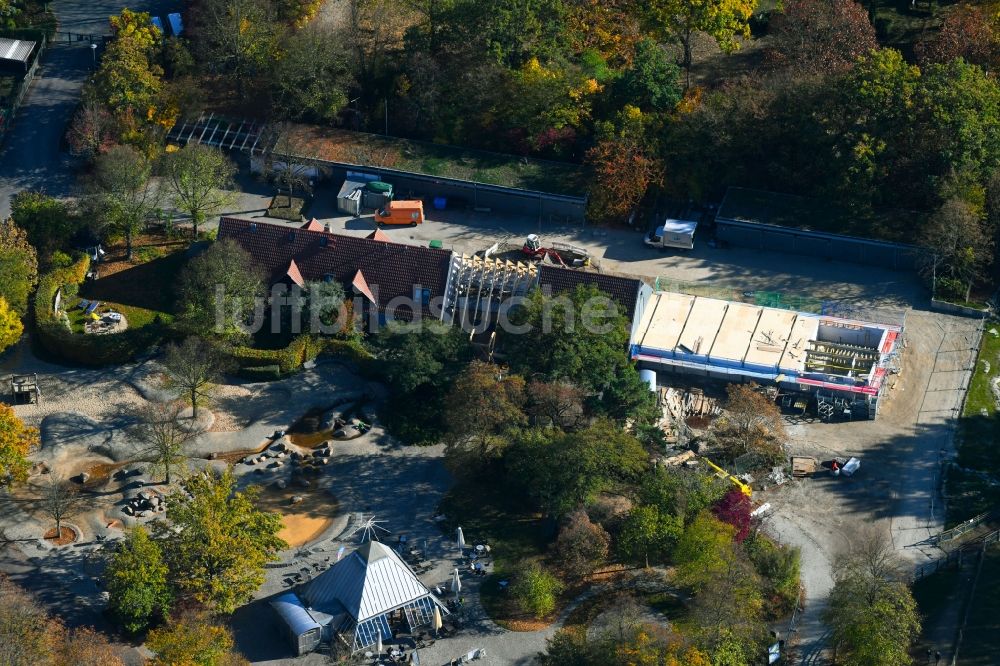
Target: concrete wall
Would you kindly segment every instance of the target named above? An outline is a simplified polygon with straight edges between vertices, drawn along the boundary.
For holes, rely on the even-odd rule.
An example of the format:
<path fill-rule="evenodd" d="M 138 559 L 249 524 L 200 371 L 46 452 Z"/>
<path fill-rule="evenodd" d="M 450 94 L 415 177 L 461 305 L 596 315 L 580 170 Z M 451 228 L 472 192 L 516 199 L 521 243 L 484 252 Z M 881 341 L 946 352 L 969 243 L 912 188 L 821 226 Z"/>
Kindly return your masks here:
<path fill-rule="evenodd" d="M 587 198 L 565 196 L 480 184 L 447 178 L 427 176 L 389 169 L 361 167 L 337 163 L 326 163 L 327 177 L 336 183 L 344 180 L 348 171 L 369 173 L 378 175 L 380 180 L 394 185 L 395 198 L 424 198 L 429 200 L 441 196 L 447 199 L 447 207 L 466 207 L 485 208 L 511 214 L 542 217 L 555 216 L 564 217 L 571 221 L 584 221 Z"/>
<path fill-rule="evenodd" d="M 932 299 L 931 304 L 931 310 L 952 314 L 976 318 L 985 318 L 990 314 L 989 310 L 982 310 L 963 306 L 943 301 Z"/>
<path fill-rule="evenodd" d="M 831 260 L 893 268 L 900 270 L 914 270 L 922 252 L 918 247 L 900 244 L 782 227 L 771 225 L 718 218 L 716 237 L 733 245 L 812 256 Z"/>

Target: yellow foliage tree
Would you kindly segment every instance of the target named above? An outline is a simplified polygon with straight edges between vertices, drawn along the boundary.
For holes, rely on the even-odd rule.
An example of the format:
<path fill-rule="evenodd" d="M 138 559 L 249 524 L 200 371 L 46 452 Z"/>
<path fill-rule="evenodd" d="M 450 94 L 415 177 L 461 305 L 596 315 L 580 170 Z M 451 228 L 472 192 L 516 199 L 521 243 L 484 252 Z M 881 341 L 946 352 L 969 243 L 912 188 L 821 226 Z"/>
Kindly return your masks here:
<path fill-rule="evenodd" d="M 648 7 L 650 21 L 683 47 L 683 63 L 686 73 L 686 87 L 690 85 L 690 71 L 692 63 L 692 37 L 697 32 L 703 32 L 712 37 L 723 51 L 730 52 L 739 48 L 739 37 L 750 38 L 749 21 L 757 4 L 757 0 L 651 0 Z"/>
<path fill-rule="evenodd" d="M 23 326 L 16 311 L 14 311 L 4 297 L 0 296 L 0 353 L 18 342 L 23 332 Z"/>
<path fill-rule="evenodd" d="M 15 481 L 21 481 L 26 480 L 30 464 L 26 457 L 39 445 L 39 435 L 37 429 L 27 427 L 17 416 L 12 407 L 0 403 L 0 486 L 9 484 Z"/>

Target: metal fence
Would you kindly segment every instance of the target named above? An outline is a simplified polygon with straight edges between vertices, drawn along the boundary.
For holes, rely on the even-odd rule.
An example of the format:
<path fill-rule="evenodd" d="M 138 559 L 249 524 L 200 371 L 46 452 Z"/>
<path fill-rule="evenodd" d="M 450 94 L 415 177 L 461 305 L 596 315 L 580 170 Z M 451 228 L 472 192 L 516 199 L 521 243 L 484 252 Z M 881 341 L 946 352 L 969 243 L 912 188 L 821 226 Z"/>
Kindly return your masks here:
<path fill-rule="evenodd" d="M 344 179 L 348 172 L 370 173 L 393 185 L 398 195 L 444 199 L 449 208 L 471 207 L 483 212 L 498 211 L 523 215 L 537 216 L 539 220 L 557 218 L 562 221 L 584 223 L 587 201 L 587 196 L 571 196 L 490 184 L 450 177 L 430 175 L 380 166 L 333 161 L 294 154 L 284 155 L 275 127 L 249 121 L 230 120 L 210 114 L 179 123 L 168 134 L 168 138 L 179 143 L 197 142 L 228 150 L 248 153 L 252 159 L 263 160 L 274 159 L 318 167 L 323 177 L 335 180 Z"/>
<path fill-rule="evenodd" d="M 7 103 L 0 107 L 0 144 L 5 138 L 7 133 L 15 118 L 17 111 L 35 76 L 40 62 L 47 45 L 47 39 L 42 33 L 31 65 L 24 76 L 16 93 Z"/>

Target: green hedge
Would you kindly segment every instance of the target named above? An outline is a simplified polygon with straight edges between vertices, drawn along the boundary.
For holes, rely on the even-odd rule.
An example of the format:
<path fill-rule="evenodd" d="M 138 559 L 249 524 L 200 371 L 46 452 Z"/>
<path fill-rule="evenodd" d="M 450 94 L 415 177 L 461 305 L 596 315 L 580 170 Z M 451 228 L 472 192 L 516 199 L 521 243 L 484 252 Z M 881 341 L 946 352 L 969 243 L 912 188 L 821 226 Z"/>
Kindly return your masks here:
<path fill-rule="evenodd" d="M 78 284 L 83 283 L 90 266 L 89 256 L 75 258 L 71 265 L 53 270 L 40 278 L 34 301 L 35 331 L 37 340 L 43 349 L 59 359 L 91 366 L 124 363 L 161 341 L 168 332 L 166 322 L 157 317 L 148 325 L 130 328 L 121 333 L 105 335 L 85 335 L 72 333 L 66 318 L 53 312 L 55 295 L 60 287 L 66 287 L 63 292 L 73 292 Z"/>
<path fill-rule="evenodd" d="M 282 375 L 280 366 L 276 365 L 265 365 L 267 366 L 239 368 L 238 375 L 242 378 L 253 381 L 271 381 L 280 379 Z"/>
<path fill-rule="evenodd" d="M 367 369 L 374 358 L 359 341 L 330 338 L 318 338 L 307 335 L 301 335 L 293 340 L 286 348 L 274 350 L 253 348 L 245 346 L 236 347 L 231 351 L 231 355 L 242 376 L 244 370 L 273 366 L 277 366 L 283 376 L 300 368 L 304 362 L 315 359 L 321 354 L 326 354 L 343 357 L 354 363 L 362 370 Z"/>

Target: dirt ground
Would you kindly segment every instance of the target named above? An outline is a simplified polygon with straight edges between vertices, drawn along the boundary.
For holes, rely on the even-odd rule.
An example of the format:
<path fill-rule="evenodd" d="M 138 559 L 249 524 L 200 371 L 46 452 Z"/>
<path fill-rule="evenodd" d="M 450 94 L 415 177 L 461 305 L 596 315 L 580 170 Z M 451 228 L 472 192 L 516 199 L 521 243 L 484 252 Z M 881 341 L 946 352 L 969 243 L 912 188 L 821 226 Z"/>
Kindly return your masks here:
<path fill-rule="evenodd" d="M 894 379 L 877 421 L 830 424 L 792 421 L 788 425 L 791 453 L 827 460 L 835 456 L 858 456 L 863 465 L 855 476 L 848 478 L 821 475 L 811 479 L 798 479 L 754 496 L 755 502 L 770 502 L 773 508 L 766 520 L 767 529 L 782 541 L 799 547 L 802 552 L 802 582 L 805 589 L 805 607 L 797 625 L 803 663 L 817 663 L 825 649 L 825 632 L 819 617 L 832 586 L 835 561 L 867 527 L 887 531 L 901 559 L 912 567 L 943 555 L 939 548 L 926 544 L 926 539 L 944 529 L 945 510 L 940 500 L 942 462 L 952 455 L 953 418 L 957 415 L 975 358 L 979 321 L 915 310 L 907 313 L 902 370 Z"/>
<path fill-rule="evenodd" d="M 278 489 L 272 486 L 265 489 L 261 494 L 258 502 L 259 506 L 281 514 L 283 527 L 278 536 L 287 542 L 290 547 L 297 547 L 309 543 L 324 533 L 334 521 L 339 511 L 339 505 L 335 498 L 323 489 L 290 487 L 285 489 Z M 293 496 L 303 497 L 302 501 L 295 504 L 291 501 Z"/>

